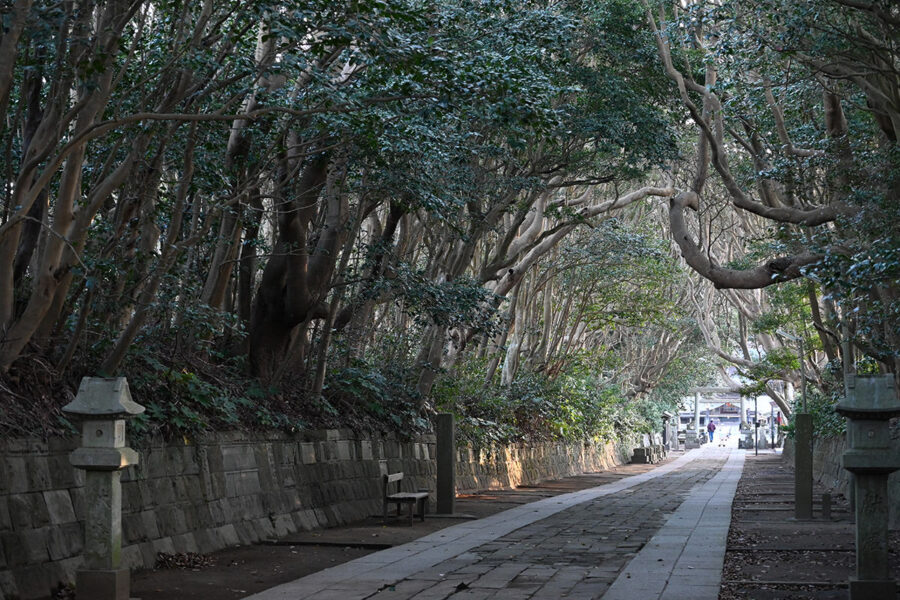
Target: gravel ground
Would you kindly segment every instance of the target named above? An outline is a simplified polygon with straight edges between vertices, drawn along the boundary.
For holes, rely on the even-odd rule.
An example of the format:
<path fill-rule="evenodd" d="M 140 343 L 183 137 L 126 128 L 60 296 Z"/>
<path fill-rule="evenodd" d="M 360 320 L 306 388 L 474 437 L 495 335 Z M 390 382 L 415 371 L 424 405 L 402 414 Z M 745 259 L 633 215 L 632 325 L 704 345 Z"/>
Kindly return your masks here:
<path fill-rule="evenodd" d="M 814 491 L 814 521 L 805 522 L 793 521 L 793 468 L 779 454 L 765 453 L 758 456 L 748 453 L 743 473 L 732 508 L 732 520 L 719 600 L 847 600 L 847 581 L 855 572 L 855 531 L 846 499 L 842 496 L 833 497 L 832 518 L 828 520 L 822 518 L 818 503 L 824 490 L 816 487 Z M 892 572 L 895 576 L 900 570 L 900 532 L 893 532 L 891 539 Z"/>

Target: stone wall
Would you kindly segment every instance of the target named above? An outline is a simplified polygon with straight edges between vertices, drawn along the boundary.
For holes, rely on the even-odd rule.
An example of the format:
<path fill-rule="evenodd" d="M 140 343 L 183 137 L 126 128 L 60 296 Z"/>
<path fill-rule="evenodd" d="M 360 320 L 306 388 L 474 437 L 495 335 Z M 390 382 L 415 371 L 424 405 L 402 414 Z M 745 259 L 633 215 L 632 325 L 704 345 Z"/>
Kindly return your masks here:
<path fill-rule="evenodd" d="M 381 473 L 404 471 L 407 489 L 435 489 L 435 438 L 428 435 L 414 441 L 354 434 L 346 430 L 329 430 L 292 436 L 271 435 L 249 438 L 241 434 L 218 434 L 186 444 L 150 443 L 140 448 L 140 464 L 123 472 L 123 561 L 130 568 L 153 567 L 157 552 L 210 552 L 230 546 L 288 535 L 293 532 L 348 523 L 381 512 Z M 75 440 L 0 440 L 0 599 L 45 597 L 58 582 L 74 580 L 82 549 L 83 475 L 68 464 L 68 453 L 74 448 Z M 481 449 L 459 448 L 457 474 L 459 491 L 516 486 L 626 463 L 631 447 L 606 445 L 545 443 Z"/>
<path fill-rule="evenodd" d="M 459 449 L 457 463 L 457 488 L 461 491 L 471 490 L 508 488 L 583 473 L 603 470 L 629 462 L 632 446 L 624 444 L 606 444 L 545 442 L 538 444 L 519 444 L 508 446 L 494 446 L 483 448 L 464 447 Z"/>

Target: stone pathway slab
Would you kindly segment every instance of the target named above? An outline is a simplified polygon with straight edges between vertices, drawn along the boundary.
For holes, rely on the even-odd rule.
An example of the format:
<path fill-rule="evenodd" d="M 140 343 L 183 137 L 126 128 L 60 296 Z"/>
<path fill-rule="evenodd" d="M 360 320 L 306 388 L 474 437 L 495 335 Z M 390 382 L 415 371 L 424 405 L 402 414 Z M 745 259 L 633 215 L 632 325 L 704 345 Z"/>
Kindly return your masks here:
<path fill-rule="evenodd" d="M 476 521 L 464 523 L 435 532 L 411 543 L 376 553 L 250 596 L 246 600 L 289 600 L 338 598 L 342 600 L 382 599 L 425 600 L 477 598 L 516 599 L 600 598 L 604 593 L 639 593 L 622 598 L 660 598 L 665 591 L 667 597 L 691 579 L 685 574 L 694 558 L 693 547 L 702 548 L 697 540 L 722 539 L 722 557 L 727 531 L 730 501 L 727 474 L 741 467 L 725 450 L 709 447 L 692 451 L 656 469 L 601 486 L 531 503 Z M 648 552 L 642 560 L 654 557 L 654 572 L 662 555 L 671 559 L 672 567 L 662 579 L 641 576 L 630 589 L 615 579 L 630 558 Z M 703 587 L 715 578 L 708 572 L 700 583 Z M 647 539 L 665 522 L 658 538 Z"/>
<path fill-rule="evenodd" d="M 623 571 L 604 596 L 604 600 L 680 600 L 688 597 L 692 600 L 714 600 L 718 598 L 731 515 L 731 504 L 742 472 L 745 452 L 741 450 L 731 450 L 725 465 L 713 478 L 693 489 L 685 501 Z"/>

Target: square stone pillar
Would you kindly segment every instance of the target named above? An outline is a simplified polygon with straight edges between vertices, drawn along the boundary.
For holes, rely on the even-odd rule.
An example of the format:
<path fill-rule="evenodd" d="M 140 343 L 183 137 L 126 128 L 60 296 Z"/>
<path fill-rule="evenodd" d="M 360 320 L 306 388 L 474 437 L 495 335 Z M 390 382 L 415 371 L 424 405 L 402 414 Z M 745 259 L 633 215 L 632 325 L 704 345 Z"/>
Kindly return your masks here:
<path fill-rule="evenodd" d="M 813 498 L 813 458 L 812 454 L 813 432 L 812 414 L 804 413 L 794 414 L 795 423 L 795 518 L 799 520 L 809 520 L 813 518 L 812 508 Z"/>
<path fill-rule="evenodd" d="M 701 395 L 699 392 L 695 392 L 694 396 L 694 412 L 693 429 L 698 432 L 702 431 L 701 430 L 700 423 L 701 414 L 700 416 L 700 403 Z"/>
<path fill-rule="evenodd" d="M 121 494 L 120 471 L 100 471 L 88 470 L 85 474 L 85 537 L 83 555 L 85 569 L 106 570 L 117 569 L 121 562 Z"/>
<path fill-rule="evenodd" d="M 436 432 L 436 465 L 437 469 L 436 498 L 436 512 L 440 514 L 453 514 L 455 510 L 456 478 L 456 459 L 455 426 L 453 414 L 442 413 L 437 415 Z"/>

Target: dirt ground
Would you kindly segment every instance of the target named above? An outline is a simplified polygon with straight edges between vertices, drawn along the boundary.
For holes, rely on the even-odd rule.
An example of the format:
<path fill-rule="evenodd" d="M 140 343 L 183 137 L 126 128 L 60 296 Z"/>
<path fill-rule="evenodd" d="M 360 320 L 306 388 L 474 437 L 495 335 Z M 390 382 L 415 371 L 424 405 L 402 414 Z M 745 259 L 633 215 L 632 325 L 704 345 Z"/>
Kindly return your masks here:
<path fill-rule="evenodd" d="M 452 517 L 428 515 L 423 523 L 417 519 L 411 528 L 405 519 L 391 520 L 385 525 L 379 516 L 341 527 L 299 533 L 271 543 L 233 548 L 205 556 L 175 557 L 170 561 L 176 566 L 140 571 L 133 574 L 131 597 L 147 600 L 234 600 L 389 547 L 403 544 L 466 519 L 481 518 L 523 504 L 565 493 L 601 485 L 652 469 L 652 465 L 625 465 L 613 470 L 582 475 L 509 490 L 484 492 L 458 496 L 456 503 L 456 514 Z"/>
<path fill-rule="evenodd" d="M 794 483 L 792 466 L 778 455 L 766 453 L 757 456 L 748 452 L 743 473 L 732 507 L 732 517 L 719 600 L 845 600 L 847 596 L 847 582 L 855 572 L 855 530 L 846 498 L 839 495 L 832 499 L 831 519 L 822 518 L 821 495 L 825 490 L 814 486 L 814 521 L 794 521 Z M 892 574 L 900 573 L 900 532 L 892 532 L 890 540 Z"/>

